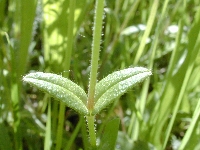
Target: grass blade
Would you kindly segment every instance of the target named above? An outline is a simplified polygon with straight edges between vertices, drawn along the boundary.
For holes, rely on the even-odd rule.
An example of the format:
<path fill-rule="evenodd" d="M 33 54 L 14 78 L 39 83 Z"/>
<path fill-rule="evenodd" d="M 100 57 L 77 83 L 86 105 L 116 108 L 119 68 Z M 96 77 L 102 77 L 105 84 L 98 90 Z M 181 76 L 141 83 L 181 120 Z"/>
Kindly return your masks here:
<path fill-rule="evenodd" d="M 200 100 L 199 100 L 195 110 L 193 116 L 191 123 L 183 139 L 179 148 L 179 150 L 181 150 L 185 149 L 185 147 L 190 139 L 193 131 L 195 127 L 196 123 L 197 124 L 199 116 L 200 116 Z"/>

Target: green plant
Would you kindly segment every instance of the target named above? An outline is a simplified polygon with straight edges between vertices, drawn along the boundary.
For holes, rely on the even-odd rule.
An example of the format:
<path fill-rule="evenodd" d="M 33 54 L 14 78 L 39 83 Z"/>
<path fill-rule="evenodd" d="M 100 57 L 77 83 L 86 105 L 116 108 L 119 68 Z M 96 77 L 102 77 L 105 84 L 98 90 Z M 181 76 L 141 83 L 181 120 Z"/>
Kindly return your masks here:
<path fill-rule="evenodd" d="M 109 75 L 97 83 L 97 72 L 99 55 L 101 35 L 102 25 L 102 19 L 103 13 L 104 1 L 97 0 L 96 5 L 94 28 L 92 48 L 91 68 L 90 77 L 88 96 L 82 88 L 68 79 L 61 76 L 55 74 L 38 72 L 29 74 L 23 77 L 23 81 L 27 82 L 45 92 L 49 94 L 56 99 L 62 102 L 68 106 L 75 110 L 81 115 L 87 116 L 86 117 L 89 132 L 90 142 L 91 146 L 95 148 L 96 146 L 95 119 L 95 115 L 99 113 L 103 109 L 105 108 L 117 98 L 126 92 L 131 88 L 144 80 L 151 75 L 151 71 L 142 67 L 138 67 L 125 69 L 120 71 L 117 71 Z M 103 148 L 108 149 L 112 147 L 113 150 L 117 134 L 117 127 L 119 123 L 115 121 L 116 123 L 115 133 L 110 134 L 115 134 L 114 138 L 106 141 L 107 137 L 101 144 Z M 108 142 L 108 147 L 107 145 L 103 142 Z"/>
<path fill-rule="evenodd" d="M 12 150 L 33 149 L 45 149 L 66 150 L 87 149 L 91 147 L 88 138 L 88 129 L 86 119 L 96 119 L 90 122 L 92 128 L 95 123 L 93 134 L 96 138 L 98 149 L 133 150 L 141 149 L 150 150 L 171 149 L 175 150 L 200 149 L 199 133 L 200 79 L 199 73 L 200 67 L 200 36 L 199 21 L 200 15 L 199 0 L 188 1 L 184 0 L 151 0 L 147 1 L 137 0 L 121 0 L 117 1 L 105 0 L 103 24 L 101 35 L 97 77 L 95 87 L 100 87 L 100 83 L 117 70 L 123 70 L 131 66 L 145 66 L 153 72 L 151 78 L 147 78 L 144 83 L 130 89 L 126 93 L 112 101 L 105 111 L 101 111 L 98 102 L 94 101 L 94 108 L 89 110 L 94 114 L 89 115 L 88 104 L 88 83 L 91 84 L 89 76 L 92 64 L 91 55 L 92 32 L 95 1 L 89 0 L 17 0 L 0 0 L 0 134 L 0 149 Z M 80 102 L 88 112 L 87 118 L 67 107 L 64 102 L 54 100 L 48 93 L 42 93 L 39 89 L 22 82 L 22 75 L 36 71 L 53 73 L 66 80 L 81 89 L 86 97 L 84 102 Z"/>

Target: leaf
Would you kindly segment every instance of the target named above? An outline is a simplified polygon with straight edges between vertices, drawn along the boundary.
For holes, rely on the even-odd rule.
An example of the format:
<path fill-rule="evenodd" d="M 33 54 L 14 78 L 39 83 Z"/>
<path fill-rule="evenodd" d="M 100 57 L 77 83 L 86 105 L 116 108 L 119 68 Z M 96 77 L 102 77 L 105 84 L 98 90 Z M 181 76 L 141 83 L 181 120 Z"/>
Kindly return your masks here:
<path fill-rule="evenodd" d="M 86 106 L 87 98 L 87 96 L 83 89 L 79 86 L 73 82 L 68 79 L 58 75 L 50 73 L 37 72 L 35 73 L 31 73 L 23 77 L 23 81 L 24 81 L 32 85 L 45 92 L 49 94 L 56 99 L 63 102 L 69 107 L 73 109 L 81 114 L 86 115 L 88 114 L 88 110 Z"/>
<path fill-rule="evenodd" d="M 141 141 L 139 140 L 134 142 L 134 146 L 133 146 L 132 150 L 140 150 L 138 149 L 145 150 L 155 150 L 157 149 L 153 146 L 155 145 L 151 145 L 153 144 L 146 142 L 148 141 Z"/>
<path fill-rule="evenodd" d="M 118 133 L 118 131 L 120 120 L 119 118 L 116 118 L 112 120 L 107 123 L 104 130 L 104 133 L 101 140 L 100 144 L 98 148 L 98 150 L 114 150 L 115 148 L 116 141 Z"/>
<path fill-rule="evenodd" d="M 126 92 L 131 88 L 141 82 L 145 79 L 151 75 L 151 71 L 148 70 L 148 69 L 141 67 L 137 67 L 133 68 L 130 68 L 119 71 L 117 71 L 109 75 L 103 79 L 96 85 L 95 98 L 95 104 L 93 112 L 93 115 L 98 113 L 107 106 L 114 101 L 115 98 L 117 98 L 122 95 Z"/>
<path fill-rule="evenodd" d="M 5 123 L 1 121 L 0 124 L 0 134 L 1 132 L 0 141 L 0 149 L 3 150 L 3 149 L 6 150 L 12 150 L 13 149 L 12 144 L 13 146 L 13 142 L 10 138 L 10 135 L 9 130 L 10 130 L 8 126 L 9 125 L 3 124 Z"/>

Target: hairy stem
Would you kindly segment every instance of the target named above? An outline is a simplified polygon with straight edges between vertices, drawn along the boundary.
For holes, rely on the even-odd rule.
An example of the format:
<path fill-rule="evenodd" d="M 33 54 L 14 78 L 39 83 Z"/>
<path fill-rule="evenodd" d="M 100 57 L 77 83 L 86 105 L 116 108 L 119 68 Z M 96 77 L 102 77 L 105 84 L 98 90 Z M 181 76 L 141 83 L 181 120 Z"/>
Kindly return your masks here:
<path fill-rule="evenodd" d="M 87 107 L 90 113 L 91 114 L 93 110 L 94 106 L 94 99 L 95 89 L 97 78 L 98 63 L 100 47 L 101 38 L 102 26 L 102 21 L 104 4 L 104 0 L 97 0 L 96 3 L 94 21 L 94 27 L 93 36 L 92 49 L 91 68 L 89 85 L 88 98 Z M 95 131 L 94 120 L 95 116 L 90 116 L 92 115 L 86 117 L 88 125 L 90 141 L 91 146 L 94 147 L 96 146 L 96 136 Z"/>
<path fill-rule="evenodd" d="M 88 109 L 91 113 L 92 112 L 94 105 L 94 96 L 96 83 L 97 77 L 98 61 L 99 57 L 100 45 L 101 38 L 102 24 L 103 11 L 104 5 L 104 0 L 97 0 L 96 3 L 95 11 L 94 24 L 93 38 L 92 47 L 92 52 L 91 65 L 90 80 L 89 84 L 88 99 Z"/>
<path fill-rule="evenodd" d="M 95 147 L 96 145 L 96 140 L 95 127 L 94 120 L 95 122 L 95 117 L 93 116 L 87 116 L 86 118 L 87 120 L 89 133 L 90 143 L 92 147 Z"/>

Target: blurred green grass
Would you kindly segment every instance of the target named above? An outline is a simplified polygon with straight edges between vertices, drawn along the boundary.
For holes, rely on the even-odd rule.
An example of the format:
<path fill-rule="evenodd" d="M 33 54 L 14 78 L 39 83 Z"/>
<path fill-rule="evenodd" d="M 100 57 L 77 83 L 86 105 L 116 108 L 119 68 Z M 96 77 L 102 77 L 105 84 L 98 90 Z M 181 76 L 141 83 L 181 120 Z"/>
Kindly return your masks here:
<path fill-rule="evenodd" d="M 114 116 L 118 116 L 121 120 L 116 149 L 136 149 L 142 144 L 148 150 L 151 146 L 158 149 L 177 149 L 182 141 L 192 120 L 200 95 L 200 77 L 198 73 L 200 68 L 199 41 L 200 24 L 199 20 L 200 8 L 199 0 L 187 1 L 176 0 L 154 1 L 129 0 L 113 1 L 106 0 L 104 23 L 100 56 L 99 74 L 98 75 L 99 80 L 114 71 L 132 66 L 140 66 L 149 67 L 153 73 L 152 77 L 143 84 L 138 87 L 133 89 L 123 96 L 111 106 L 96 117 L 98 135 L 100 135 L 106 122 Z M 74 37 L 71 59 L 70 70 L 65 70 L 65 53 L 67 50 L 67 41 L 69 6 L 69 1 L 65 0 L 58 1 L 46 0 L 34 0 L 30 1 L 24 0 L 18 1 L 10 0 L 0 0 L 0 102 L 0 149 L 17 149 L 43 149 L 45 133 L 45 128 L 47 121 L 47 110 L 48 96 L 27 85 L 22 85 L 22 76 L 28 72 L 39 71 L 52 72 L 58 74 L 69 73 L 69 78 L 80 85 L 87 91 L 90 65 L 94 5 L 95 1 L 89 0 L 76 0 L 76 4 L 73 33 Z M 85 124 L 74 111 L 66 107 L 63 137 L 63 149 L 70 141 L 72 149 L 84 148 L 87 143 Z M 51 133 L 49 139 L 51 149 L 54 149 L 56 144 L 56 132 L 58 116 L 58 103 L 49 101 L 52 103 L 51 108 Z M 199 119 L 197 119 L 194 127 L 187 141 L 184 140 L 185 145 L 184 149 L 199 149 L 200 145 L 199 132 Z M 152 23 L 152 28 L 148 23 L 148 18 Z M 198 118 L 198 108 L 195 114 Z M 169 124 L 172 119 L 172 126 Z"/>

